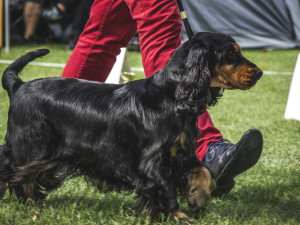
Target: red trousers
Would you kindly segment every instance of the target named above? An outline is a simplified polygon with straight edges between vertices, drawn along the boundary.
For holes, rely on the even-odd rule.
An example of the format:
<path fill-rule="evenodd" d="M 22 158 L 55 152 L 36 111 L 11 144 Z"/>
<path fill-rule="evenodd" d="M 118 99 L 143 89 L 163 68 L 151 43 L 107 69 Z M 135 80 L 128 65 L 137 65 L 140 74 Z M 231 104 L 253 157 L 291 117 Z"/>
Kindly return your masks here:
<path fill-rule="evenodd" d="M 120 47 L 126 47 L 128 43 L 137 32 L 139 33 L 141 53 L 146 77 L 150 76 L 155 72 L 164 67 L 172 54 L 178 47 L 181 43 L 181 24 L 177 6 L 176 0 L 95 0 L 91 8 L 90 17 L 66 66 L 62 75 L 63 77 L 78 78 L 96 81 L 104 82 L 111 70 L 116 60 L 116 56 L 120 53 Z M 196 153 L 198 158 L 202 160 L 210 143 L 217 141 L 222 137 L 221 133 L 214 126 L 207 111 L 198 118 L 198 126 L 200 130 L 201 137 L 197 142 L 197 148 Z"/>

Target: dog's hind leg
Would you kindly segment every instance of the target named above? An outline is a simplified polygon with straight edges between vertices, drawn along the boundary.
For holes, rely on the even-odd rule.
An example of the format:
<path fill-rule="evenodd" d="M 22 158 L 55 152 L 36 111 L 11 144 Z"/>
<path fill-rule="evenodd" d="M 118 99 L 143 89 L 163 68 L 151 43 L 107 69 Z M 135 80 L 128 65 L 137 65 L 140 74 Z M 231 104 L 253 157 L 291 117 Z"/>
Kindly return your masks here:
<path fill-rule="evenodd" d="M 40 189 L 36 183 L 37 182 L 31 182 L 31 183 L 19 185 L 13 185 L 9 186 L 10 194 L 16 193 L 15 194 L 20 202 L 24 202 L 28 199 L 31 199 L 35 201 L 36 202 L 42 202 L 46 195 L 40 192 Z"/>
<path fill-rule="evenodd" d="M 41 192 L 41 188 L 38 185 L 36 181 L 35 181 L 28 184 L 23 184 L 22 186 L 26 199 L 29 198 L 37 202 L 42 202 L 45 198 L 46 196 L 47 195 Z"/>
<path fill-rule="evenodd" d="M 28 199 L 31 199 L 36 202 L 41 202 L 45 199 L 46 195 L 47 194 L 42 193 L 40 188 L 36 181 L 32 181 L 34 182 L 18 185 L 9 185 L 10 193 L 15 193 L 15 194 L 19 200 L 19 201 L 24 202 Z"/>
<path fill-rule="evenodd" d="M 9 179 L 8 185 L 10 188 L 11 192 L 13 191 L 20 200 L 26 200 L 29 198 L 35 201 L 42 201 L 45 197 L 46 195 L 42 192 L 43 188 L 38 182 L 39 177 L 43 174 L 47 172 L 46 163 L 48 161 L 42 160 L 36 160 L 32 162 L 18 167 L 14 168 L 14 173 L 10 180 Z"/>
<path fill-rule="evenodd" d="M 0 200 L 2 198 L 6 191 L 6 189 L 7 187 L 5 183 L 0 183 Z"/>
<path fill-rule="evenodd" d="M 2 198 L 6 191 L 8 185 L 11 194 L 14 192 L 18 198 L 24 201 L 29 198 L 33 199 L 34 200 L 39 200 L 44 198 L 44 194 L 40 192 L 39 187 L 35 182 L 13 185 L 11 184 L 11 180 L 16 176 L 16 172 L 12 167 L 13 162 L 12 157 L 12 153 L 11 149 L 8 144 L 4 144 L 6 145 L 0 145 L 0 198 Z"/>
<path fill-rule="evenodd" d="M 9 189 L 11 196 L 14 192 L 15 194 L 20 201 L 25 201 L 27 199 L 25 195 L 24 191 L 21 185 L 12 185 L 14 186 L 9 186 Z"/>
<path fill-rule="evenodd" d="M 11 152 L 9 148 L 5 143 L 4 145 L 0 145 L 0 199 L 2 198 L 6 191 L 7 187 L 7 182 L 9 181 L 13 174 L 13 171 L 11 167 L 11 161 L 12 163 L 11 156 Z"/>
<path fill-rule="evenodd" d="M 74 173 L 74 170 L 70 169 L 66 166 L 61 165 L 61 160 L 55 158 L 49 159 L 45 159 L 39 158 L 34 161 L 23 166 L 17 167 L 14 177 L 10 180 L 9 184 L 13 189 L 16 193 L 17 197 L 25 200 L 29 198 L 37 202 L 42 202 L 45 198 L 48 192 L 58 187 L 67 176 Z"/>

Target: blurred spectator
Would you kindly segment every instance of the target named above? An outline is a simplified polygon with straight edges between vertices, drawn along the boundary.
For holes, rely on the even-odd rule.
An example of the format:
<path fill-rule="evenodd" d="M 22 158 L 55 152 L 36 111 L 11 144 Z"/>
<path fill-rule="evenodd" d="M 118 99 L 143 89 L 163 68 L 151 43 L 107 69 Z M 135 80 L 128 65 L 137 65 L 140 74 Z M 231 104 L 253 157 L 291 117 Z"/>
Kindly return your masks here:
<path fill-rule="evenodd" d="M 127 49 L 130 50 L 135 50 L 139 51 L 140 49 L 140 42 L 138 32 L 129 42 L 127 46 Z"/>
<path fill-rule="evenodd" d="M 40 42 L 51 41 L 68 43 L 66 48 L 72 50 L 75 46 L 79 36 L 83 30 L 86 23 L 89 17 L 90 8 L 94 1 L 95 0 L 10 0 L 9 4 L 10 8 L 12 22 L 11 25 L 13 43 L 30 44 L 34 44 Z M 139 50 L 139 38 L 137 34 L 128 45 L 128 49 L 135 50 Z"/>
<path fill-rule="evenodd" d="M 37 41 L 37 37 L 35 35 L 36 29 L 38 25 L 40 19 L 40 15 L 38 13 L 38 9 L 39 11 L 42 6 L 42 4 L 41 0 L 25 0 L 24 4 L 23 15 L 25 28 L 24 29 L 24 38 L 25 42 L 29 43 L 33 43 Z"/>
<path fill-rule="evenodd" d="M 10 0 L 9 2 L 11 21 L 12 43 L 29 44 L 48 41 L 62 42 L 65 43 L 69 41 L 68 45 L 68 49 L 73 49 L 81 32 L 84 28 L 85 24 L 89 17 L 89 10 L 94 0 Z"/>
<path fill-rule="evenodd" d="M 41 16 L 50 21 L 57 21 L 62 20 L 67 13 L 72 15 L 72 36 L 70 40 L 69 41 L 67 48 L 72 50 L 75 46 L 77 42 L 78 38 L 80 34 L 84 28 L 85 24 L 89 17 L 89 11 L 92 4 L 94 0 L 61 0 L 49 8 L 43 9 L 41 12 Z"/>
<path fill-rule="evenodd" d="M 44 9 L 40 11 L 41 16 L 51 21 L 58 21 L 62 19 L 63 19 L 64 15 L 67 11 L 66 5 L 64 3 L 60 2 L 57 3 L 53 5 L 49 8 Z M 70 2 L 73 2 L 78 0 L 70 0 Z"/>

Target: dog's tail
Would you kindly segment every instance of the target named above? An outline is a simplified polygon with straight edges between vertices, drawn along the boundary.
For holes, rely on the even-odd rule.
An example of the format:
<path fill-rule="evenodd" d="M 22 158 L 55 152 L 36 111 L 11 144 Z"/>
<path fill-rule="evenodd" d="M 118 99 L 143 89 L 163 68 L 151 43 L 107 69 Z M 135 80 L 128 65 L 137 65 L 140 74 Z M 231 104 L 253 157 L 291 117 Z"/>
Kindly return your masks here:
<path fill-rule="evenodd" d="M 16 92 L 16 91 L 23 83 L 23 82 L 19 77 L 18 75 L 27 64 L 35 59 L 39 57 L 41 57 L 49 53 L 49 49 L 37 49 L 26 54 L 17 59 L 17 60 L 7 67 L 7 68 L 3 74 L 2 81 L 2 87 L 7 91 L 9 96 L 13 96 L 11 95 Z"/>

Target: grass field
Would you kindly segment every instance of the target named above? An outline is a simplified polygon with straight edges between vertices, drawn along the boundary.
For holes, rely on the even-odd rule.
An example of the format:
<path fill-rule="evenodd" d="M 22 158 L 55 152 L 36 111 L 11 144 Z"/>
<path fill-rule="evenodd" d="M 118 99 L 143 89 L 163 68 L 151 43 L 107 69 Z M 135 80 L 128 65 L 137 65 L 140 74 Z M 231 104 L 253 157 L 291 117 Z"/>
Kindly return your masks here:
<path fill-rule="evenodd" d="M 237 142 L 243 133 L 250 128 L 258 128 L 264 135 L 264 147 L 260 161 L 251 169 L 236 178 L 236 186 L 229 194 L 220 198 L 213 198 L 205 212 L 193 213 L 188 207 L 184 198 L 179 200 L 183 210 L 198 220 L 195 224 L 218 224 L 222 225 L 229 224 L 251 224 L 255 225 L 266 224 L 300 224 L 300 122 L 293 120 L 284 120 L 284 113 L 292 76 L 286 75 L 264 75 L 256 86 L 248 91 L 225 91 L 224 96 L 217 105 L 209 110 L 215 125 L 222 131 L 224 138 Z M 31 202 L 24 204 L 17 203 L 17 199 L 6 193 L 4 199 L 0 201 L 0 224 L 129 224 L 149 224 L 150 222 L 141 215 L 137 217 L 131 207 L 135 204 L 135 193 L 117 192 L 101 193 L 92 185 L 85 182 L 83 178 L 76 178 L 65 182 L 59 189 L 51 193 L 43 204 L 39 205 Z M 293 72 L 299 50 L 277 50 L 272 51 L 244 50 L 244 55 L 254 62 L 265 71 Z M 11 53 L 7 54 L 2 50 L 0 59 L 15 59 L 27 51 L 40 47 L 46 47 L 51 50 L 51 54 L 37 61 L 57 63 L 65 63 L 71 53 L 62 45 L 46 45 L 34 47 L 18 46 L 11 48 Z M 29 80 L 40 77 L 59 76 L 63 68 L 53 68 L 33 66 L 27 66 L 22 74 L 22 79 Z M 0 143 L 4 143 L 8 107 L 9 103 L 7 95 L 1 88 L 0 93 Z M 132 67 L 142 67 L 139 52 L 129 52 L 129 60 Z M 0 64 L 0 71 L 1 75 L 7 65 Z M 163 224 L 174 224 L 168 220 Z"/>

